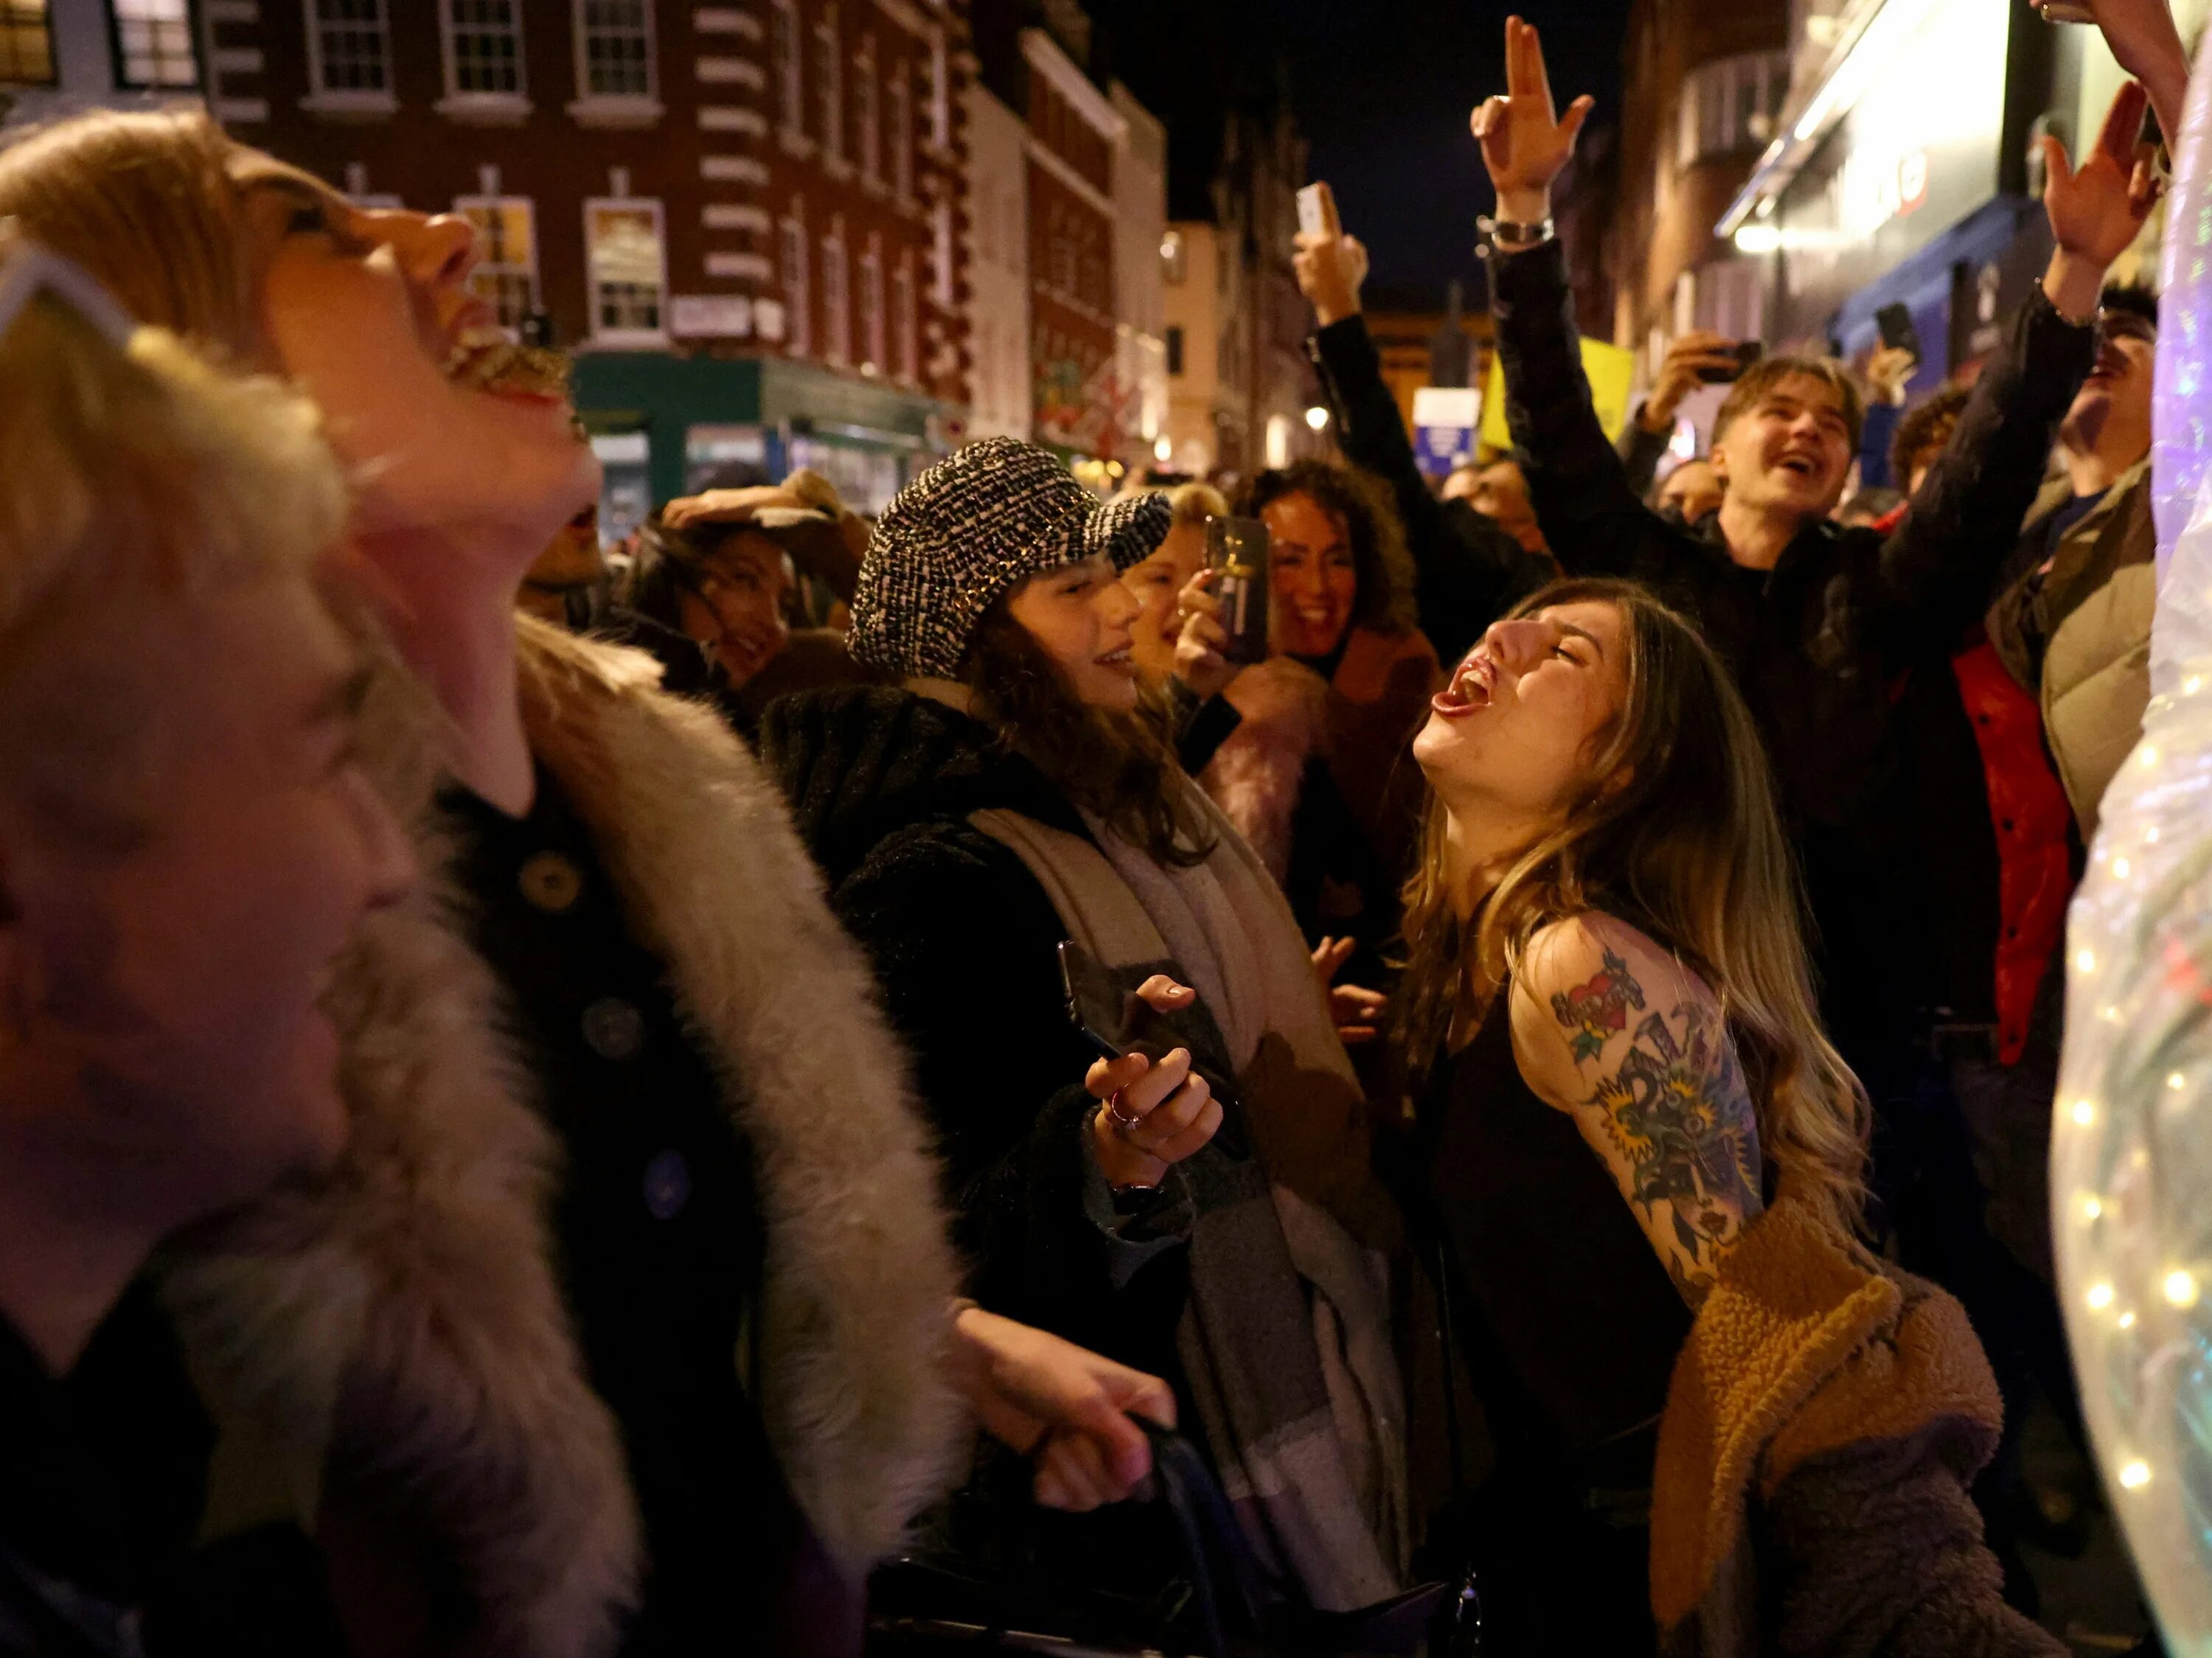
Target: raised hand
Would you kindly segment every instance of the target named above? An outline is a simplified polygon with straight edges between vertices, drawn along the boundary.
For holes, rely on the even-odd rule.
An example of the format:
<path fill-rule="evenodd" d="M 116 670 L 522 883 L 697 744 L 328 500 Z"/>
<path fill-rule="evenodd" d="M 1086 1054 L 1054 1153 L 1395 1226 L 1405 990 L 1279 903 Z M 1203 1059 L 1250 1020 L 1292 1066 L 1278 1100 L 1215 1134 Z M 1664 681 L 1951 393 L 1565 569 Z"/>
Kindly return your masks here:
<path fill-rule="evenodd" d="M 1692 330 L 1678 336 L 1668 347 L 1653 390 L 1638 418 L 1648 431 L 1662 432 L 1671 429 L 1683 399 L 1703 384 L 1702 371 L 1711 369 L 1733 373 L 1740 367 L 1729 338 L 1711 331 Z"/>
<path fill-rule="evenodd" d="M 2069 167 L 2063 145 L 2048 134 L 2041 141 L 2048 175 L 2044 203 L 2058 247 L 2045 284 L 2049 297 L 2067 316 L 2085 319 L 2094 313 L 2106 270 L 2140 234 L 2160 191 L 2149 158 L 2139 154 L 2138 138 L 2148 97 L 2142 83 L 2130 81 L 2117 94 L 2097 138 L 2077 168 Z"/>
<path fill-rule="evenodd" d="M 1295 238 L 1294 270 L 1301 293 L 1314 305 L 1318 324 L 1324 327 L 1360 311 L 1360 289 L 1369 268 L 1368 253 L 1358 239 L 1343 234 L 1331 188 L 1324 182 L 1317 185 L 1323 208 L 1324 228 L 1320 234 L 1298 233 Z"/>
<path fill-rule="evenodd" d="M 1543 58 L 1538 30 L 1516 15 L 1506 21 L 1507 94 L 1489 99 L 1474 112 L 1470 126 L 1480 143 L 1486 166 L 1496 190 L 1500 216 L 1517 222 L 1532 222 L 1549 216 L 1549 189 L 1572 155 L 1576 138 L 1594 106 L 1589 96 L 1577 97 L 1562 118 L 1558 114 Z"/>
<path fill-rule="evenodd" d="M 2130 75 L 2144 82 L 2169 146 L 2179 141 L 2190 73 L 2187 56 L 2167 0 L 2086 0 L 2096 22 L 2118 63 Z M 2040 11 L 2044 0 L 2030 0 Z"/>

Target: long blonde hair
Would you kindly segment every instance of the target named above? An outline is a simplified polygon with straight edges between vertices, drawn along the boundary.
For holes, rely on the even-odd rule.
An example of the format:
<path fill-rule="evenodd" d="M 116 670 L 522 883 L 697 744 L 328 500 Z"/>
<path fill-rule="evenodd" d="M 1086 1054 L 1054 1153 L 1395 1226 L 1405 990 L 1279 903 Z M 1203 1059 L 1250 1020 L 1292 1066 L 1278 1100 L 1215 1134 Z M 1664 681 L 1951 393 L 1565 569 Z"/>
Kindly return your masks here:
<path fill-rule="evenodd" d="M 141 322 L 160 326 L 241 365 L 256 360 L 259 335 L 254 301 L 256 284 L 237 193 L 227 170 L 235 146 L 202 113 L 94 112 L 58 121 L 0 147 L 0 222 L 13 217 L 21 233 L 76 263 L 99 281 Z"/>
<path fill-rule="evenodd" d="M 1795 863 L 1779 826 L 1760 735 L 1725 668 L 1691 625 L 1638 586 L 1607 580 L 1556 581 L 1520 604 L 1515 617 L 1572 603 L 1604 603 L 1622 616 L 1627 691 L 1620 713 L 1602 734 L 1589 775 L 1610 780 L 1573 804 L 1561 822 L 1520 853 L 1468 926 L 1459 920 L 1443 857 L 1448 814 L 1432 789 L 1424 823 L 1420 863 L 1403 891 L 1407 967 L 1396 1025 L 1401 1050 L 1417 1076 L 1434 1066 L 1462 1010 L 1486 1016 L 1537 932 L 1551 923 L 1597 911 L 1645 931 L 1702 977 L 1718 998 L 1758 1117 L 1762 1145 L 1794 1194 L 1842 1234 L 1858 1229 L 1869 1110 L 1863 1088 L 1822 1031 L 1802 937 L 1802 896 Z"/>

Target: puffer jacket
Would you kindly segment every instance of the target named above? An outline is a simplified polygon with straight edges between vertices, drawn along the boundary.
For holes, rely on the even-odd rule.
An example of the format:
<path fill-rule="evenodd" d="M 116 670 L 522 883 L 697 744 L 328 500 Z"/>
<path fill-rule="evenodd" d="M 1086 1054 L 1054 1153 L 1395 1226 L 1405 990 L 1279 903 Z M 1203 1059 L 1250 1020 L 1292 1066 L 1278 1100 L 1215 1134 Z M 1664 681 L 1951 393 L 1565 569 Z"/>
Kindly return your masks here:
<path fill-rule="evenodd" d="M 1914 858 L 1913 799 L 1890 687 L 1905 671 L 1948 657 L 1978 616 L 2035 493 L 2055 431 L 2091 361 L 2094 331 L 2063 319 L 2039 290 L 2021 310 L 2005 347 L 1979 380 L 1951 446 L 1890 535 L 1810 519 L 1770 572 L 1735 565 L 1714 521 L 1682 530 L 1650 512 L 1632 489 L 1595 414 L 1571 319 L 1564 256 L 1557 244 L 1493 260 L 1492 291 L 1511 429 L 1544 533 L 1566 572 L 1639 580 L 1693 621 L 1731 668 L 1765 738 L 1787 828 L 1797 847 L 1820 938 L 1830 1026 L 1850 1054 L 1855 1041 L 1911 1021 L 1919 987 L 1901 983 L 1896 963 L 1928 958 L 1932 950 L 1911 884 L 1895 878 Z"/>
<path fill-rule="evenodd" d="M 1895 1272 L 1834 1236 L 1786 1191 L 1729 1254 L 1677 1363 L 1660 1430 L 1652 1504 L 1651 1597 L 1666 1658 L 1747 1658 L 1769 1652 L 1803 1658 L 2056 1658 L 2067 1649 L 2003 1601 L 2002 1568 L 1986 1547 L 1969 1486 L 1996 1447 L 2002 1412 L 1995 1380 L 1962 1308 L 1935 1286 Z"/>
<path fill-rule="evenodd" d="M 1989 615 L 1990 633 L 2008 672 L 2039 699 L 2049 744 L 2086 846 L 2094 839 L 2104 792 L 2138 738 L 2149 693 L 2149 641 L 2155 600 L 2157 531 L 2153 513 L 2150 462 L 2148 457 L 2116 482 L 2105 498 L 2062 537 L 2046 573 L 2022 580 L 2002 596 Z M 2064 503 L 2063 485 L 2056 485 L 2038 504 L 2030 525 Z"/>

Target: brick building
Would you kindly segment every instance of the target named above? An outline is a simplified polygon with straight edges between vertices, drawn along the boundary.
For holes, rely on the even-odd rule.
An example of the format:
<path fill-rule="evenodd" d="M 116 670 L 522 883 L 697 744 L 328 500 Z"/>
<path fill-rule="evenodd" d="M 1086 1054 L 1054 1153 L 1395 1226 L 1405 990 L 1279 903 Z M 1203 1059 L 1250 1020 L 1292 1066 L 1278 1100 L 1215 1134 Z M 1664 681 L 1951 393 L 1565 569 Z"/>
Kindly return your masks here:
<path fill-rule="evenodd" d="M 629 0 L 207 0 L 212 106 L 232 130 L 362 197 L 464 213 L 477 223 L 483 253 L 474 282 L 514 327 L 539 313 L 578 360 L 578 399 L 608 465 L 612 528 L 728 461 L 821 467 L 861 507 L 878 507 L 938 446 L 968 394 L 960 264 L 964 24 L 951 0 L 755 0 L 730 7 Z"/>
<path fill-rule="evenodd" d="M 1714 6 L 1706 0 L 1632 0 L 1626 29 L 1616 193 L 1601 191 L 1613 229 L 1609 276 L 1614 295 L 1612 335 L 1617 343 L 1644 351 L 1649 370 L 1674 335 L 1694 327 L 1712 328 L 1735 337 L 1761 337 L 1765 331 L 1764 266 L 1715 235 L 1715 228 L 1773 133 L 1790 87 L 1790 0 L 1752 0 L 1741 6 Z"/>
<path fill-rule="evenodd" d="M 0 127 L 40 123 L 90 108 L 158 108 L 190 101 L 200 92 L 204 77 L 204 42 L 190 0 L 0 0 Z"/>

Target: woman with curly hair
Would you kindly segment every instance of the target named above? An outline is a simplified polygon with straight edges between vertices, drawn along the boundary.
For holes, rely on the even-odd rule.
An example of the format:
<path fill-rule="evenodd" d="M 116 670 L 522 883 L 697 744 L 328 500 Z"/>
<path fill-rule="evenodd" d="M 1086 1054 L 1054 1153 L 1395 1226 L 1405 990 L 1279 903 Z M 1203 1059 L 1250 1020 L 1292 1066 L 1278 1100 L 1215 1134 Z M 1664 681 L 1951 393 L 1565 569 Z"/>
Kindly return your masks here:
<path fill-rule="evenodd" d="M 1406 748 L 1441 677 L 1437 654 L 1415 622 L 1411 567 L 1397 515 L 1380 487 L 1361 472 L 1319 461 L 1305 461 L 1260 474 L 1239 505 L 1269 529 L 1270 659 L 1240 672 L 1218 653 L 1224 641 L 1208 594 L 1188 594 L 1188 642 L 1212 648 L 1184 653 L 1182 679 L 1203 701 L 1190 726 L 1226 732 L 1215 750 L 1182 755 L 1186 762 L 1283 884 L 1309 940 L 1350 939 L 1357 971 L 1376 972 L 1379 950 L 1395 931 L 1395 890 L 1413 849 L 1421 787 Z"/>

